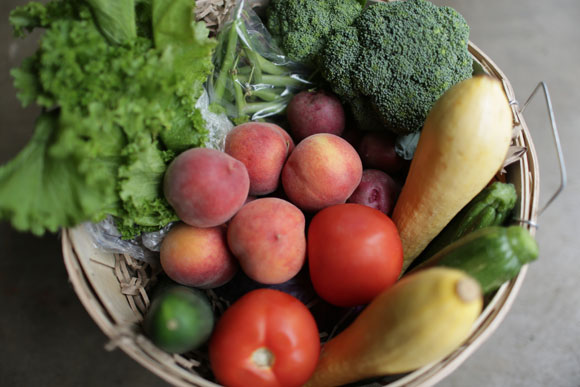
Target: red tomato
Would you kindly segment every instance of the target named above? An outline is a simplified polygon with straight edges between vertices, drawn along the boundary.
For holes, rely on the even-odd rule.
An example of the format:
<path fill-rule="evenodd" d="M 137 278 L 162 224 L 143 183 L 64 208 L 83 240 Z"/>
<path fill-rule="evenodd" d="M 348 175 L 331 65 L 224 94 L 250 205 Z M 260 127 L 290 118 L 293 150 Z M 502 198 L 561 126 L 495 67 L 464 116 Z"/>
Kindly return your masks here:
<path fill-rule="evenodd" d="M 314 216 L 308 229 L 308 256 L 311 280 L 318 295 L 330 303 L 340 306 L 354 306 L 368 303 L 381 292 L 395 283 L 401 273 L 403 262 L 403 250 L 398 231 L 393 221 L 385 214 L 375 209 L 359 204 L 347 203 L 324 208 Z"/>
<path fill-rule="evenodd" d="M 274 289 L 259 289 L 247 293 L 227 309 L 220 319 L 210 340 L 209 349 L 210 362 L 214 373 L 219 382 L 229 387 L 243 386 L 264 387 L 300 386 L 306 382 L 314 371 L 317 363 L 320 350 L 320 340 L 315 320 L 306 306 L 293 296 Z"/>

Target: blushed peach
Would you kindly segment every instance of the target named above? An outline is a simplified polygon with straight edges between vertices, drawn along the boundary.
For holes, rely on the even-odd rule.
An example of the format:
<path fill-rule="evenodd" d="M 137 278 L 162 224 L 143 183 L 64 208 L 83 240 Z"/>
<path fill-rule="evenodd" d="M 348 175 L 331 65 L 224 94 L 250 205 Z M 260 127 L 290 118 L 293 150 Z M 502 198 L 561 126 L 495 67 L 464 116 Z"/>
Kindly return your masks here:
<path fill-rule="evenodd" d="M 280 132 L 281 128 L 275 128 L 273 124 L 257 122 L 250 122 L 236 126 L 230 131 L 226 137 L 224 151 L 244 164 L 247 168 L 250 180 L 250 187 L 249 191 L 250 195 L 264 195 L 273 192 L 279 185 L 281 171 L 288 155 L 288 144 L 282 133 Z"/>
<path fill-rule="evenodd" d="M 228 227 L 227 238 L 230 249 L 238 260 L 244 273 L 255 281 L 265 284 L 277 284 L 287 281 L 298 273 L 304 264 L 306 253 L 305 220 L 304 214 L 294 205 L 282 199 L 268 197 L 257 199 L 246 204 L 234 217 Z"/>
<path fill-rule="evenodd" d="M 282 185 L 290 201 L 305 211 L 316 211 L 331 205 L 343 203 L 348 199 L 360 183 L 362 175 L 362 162 L 355 149 L 347 141 L 336 135 L 324 133 L 320 133 L 308 137 L 301 141 L 287 160 L 282 172 Z"/>
<path fill-rule="evenodd" d="M 183 285 L 205 289 L 222 286 L 233 278 L 238 269 L 237 261 L 228 249 L 226 237 L 226 228 L 222 226 L 203 228 L 195 227 L 184 224 L 179 224 L 170 230 L 161 244 L 160 257 L 161 266 L 169 278 Z"/>
<path fill-rule="evenodd" d="M 288 151 L 288 155 L 293 151 L 295 147 L 295 143 L 294 141 L 288 132 L 278 125 L 271 123 L 268 124 L 270 125 L 282 135 L 286 142 Z"/>
<path fill-rule="evenodd" d="M 247 199 L 250 182 L 248 173 L 243 163 L 221 151 L 204 148 L 193 148 L 178 155 L 170 164 L 164 177 L 164 195 L 180 219 L 187 224 L 198 227 L 212 227 L 225 223 L 239 210 Z"/>

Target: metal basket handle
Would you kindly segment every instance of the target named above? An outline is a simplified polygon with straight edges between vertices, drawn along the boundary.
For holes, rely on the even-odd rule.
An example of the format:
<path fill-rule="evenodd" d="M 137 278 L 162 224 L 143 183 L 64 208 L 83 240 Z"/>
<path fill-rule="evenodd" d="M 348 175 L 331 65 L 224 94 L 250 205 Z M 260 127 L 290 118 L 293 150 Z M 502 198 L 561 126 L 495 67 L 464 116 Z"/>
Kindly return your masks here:
<path fill-rule="evenodd" d="M 548 88 L 545 82 L 541 81 L 534 89 L 526 101 L 518 111 L 522 114 L 530 102 L 540 89 L 542 89 L 544 93 L 546 103 L 552 131 L 553 138 L 559 163 L 560 173 L 560 185 L 550 198 L 538 211 L 538 216 L 542 214 L 553 202 L 559 195 L 567 185 L 567 173 L 562 149 L 559 134 L 557 127 L 554 113 Z M 537 227 L 537 224 L 533 224 L 533 222 L 523 221 L 535 227 Z"/>

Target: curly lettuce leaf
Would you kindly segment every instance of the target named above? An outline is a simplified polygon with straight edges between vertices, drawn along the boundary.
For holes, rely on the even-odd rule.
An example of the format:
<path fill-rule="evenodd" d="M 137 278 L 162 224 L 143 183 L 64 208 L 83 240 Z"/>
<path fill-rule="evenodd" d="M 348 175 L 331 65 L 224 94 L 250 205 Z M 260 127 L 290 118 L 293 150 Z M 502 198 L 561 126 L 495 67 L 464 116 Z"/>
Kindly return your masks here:
<path fill-rule="evenodd" d="M 129 238 L 135 235 L 135 225 L 139 225 L 142 231 L 148 231 L 159 230 L 170 222 L 179 220 L 171 207 L 164 197 L 162 183 L 167 164 L 174 156 L 173 152 L 161 150 L 157 141 L 152 140 L 150 136 L 142 134 L 123 150 L 123 154 L 126 158 L 126 163 L 119 168 L 119 192 L 123 205 L 116 223 L 123 236 Z"/>
<path fill-rule="evenodd" d="M 21 231 L 28 231 L 40 236 L 47 230 L 55 233 L 60 227 L 73 226 L 81 220 L 92 220 L 97 221 L 103 218 L 105 214 L 115 207 L 118 200 L 115 190 L 103 186 L 90 181 L 85 174 L 79 171 L 75 163 L 68 159 L 56 157 L 50 151 L 59 126 L 58 115 L 54 113 L 45 113 L 38 118 L 35 128 L 35 133 L 26 147 L 10 162 L 0 167 L 0 218 L 10 219 L 14 228 Z M 116 168 L 106 171 L 101 170 L 100 172 L 116 174 Z"/>
<path fill-rule="evenodd" d="M 137 29 L 135 9 L 135 0 L 86 0 L 93 10 L 98 26 L 105 37 L 113 43 L 120 44 L 133 40 L 137 37 Z"/>
<path fill-rule="evenodd" d="M 38 70 L 38 59 L 35 55 L 24 60 L 20 68 L 13 68 L 10 72 L 14 80 L 14 87 L 18 90 L 17 97 L 25 108 L 35 102 L 39 98 L 42 93 L 42 86 L 37 76 Z"/>
<path fill-rule="evenodd" d="M 193 96 L 196 101 L 202 92 L 201 87 L 206 80 L 209 73 L 212 69 L 212 63 L 211 56 L 217 44 L 215 40 L 209 38 L 209 31 L 204 23 L 195 21 L 194 12 L 195 2 L 190 0 L 153 0 L 152 13 L 153 33 L 155 45 L 158 49 L 165 51 L 164 55 L 171 64 L 175 72 L 181 77 L 184 88 L 179 90 L 179 94 L 186 95 L 192 88 L 196 91 Z"/>
<path fill-rule="evenodd" d="M 57 20 L 70 19 L 74 14 L 74 1 L 62 1 L 55 1 L 45 4 L 38 2 L 31 2 L 25 5 L 19 6 L 12 10 L 9 16 L 9 21 L 13 29 L 14 36 L 22 37 L 36 28 L 49 28 L 52 23 Z"/>
<path fill-rule="evenodd" d="M 162 50 L 169 46 L 186 44 L 191 41 L 192 37 L 193 9 L 195 2 L 188 0 L 152 0 L 152 19 L 155 45 Z"/>
<path fill-rule="evenodd" d="M 35 2 L 15 10 L 12 19 L 15 32 L 23 33 L 37 27 L 46 28 L 37 52 L 12 72 L 20 100 L 25 105 L 35 103 L 49 111 L 39 121 L 33 141 L 19 155 L 0 169 L 0 218 L 10 220 L 18 230 L 29 230 L 37 234 L 71 226 L 87 220 L 97 220 L 107 215 L 115 216 L 125 237 L 161 228 L 177 217 L 165 200 L 161 188 L 163 174 L 172 157 L 187 148 L 203 145 L 208 137 L 205 123 L 195 103 L 203 91 L 203 84 L 211 70 L 211 57 L 215 43 L 204 26 L 192 21 L 193 4 L 189 2 L 190 24 L 182 24 L 182 38 L 167 41 L 157 48 L 151 38 L 157 25 L 151 21 L 151 34 L 144 33 L 121 44 L 113 44 L 96 21 L 102 23 L 86 2 L 78 0 L 48 2 L 45 6 Z M 138 14 L 134 16 L 138 31 L 147 31 L 153 5 L 152 0 L 135 0 Z M 92 1 L 93 6 L 104 6 L 106 2 Z"/>

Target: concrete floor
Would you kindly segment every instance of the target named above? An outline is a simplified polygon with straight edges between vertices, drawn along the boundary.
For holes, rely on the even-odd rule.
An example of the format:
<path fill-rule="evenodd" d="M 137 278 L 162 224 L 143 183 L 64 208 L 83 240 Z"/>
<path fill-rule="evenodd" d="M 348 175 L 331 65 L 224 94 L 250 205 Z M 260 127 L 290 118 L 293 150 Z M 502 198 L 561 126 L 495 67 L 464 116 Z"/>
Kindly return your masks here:
<path fill-rule="evenodd" d="M 463 14 L 472 28 L 471 40 L 490 56 L 509 78 L 521 103 L 540 80 L 546 81 L 550 89 L 569 174 L 569 183 L 562 195 L 541 217 L 537 238 L 541 252 L 540 259 L 530 266 L 526 280 L 509 314 L 490 339 L 454 373 L 438 385 L 447 387 L 482 386 L 571 387 L 580 386 L 580 266 L 577 252 L 580 246 L 576 228 L 580 217 L 578 198 L 580 131 L 580 77 L 578 73 L 580 32 L 580 2 L 576 0 L 525 0 L 451 1 L 437 0 L 436 4 L 453 6 Z M 107 340 L 82 307 L 70 285 L 62 261 L 58 235 L 51 235 L 40 238 L 16 232 L 6 223 L 0 224 L 0 386 L 166 386 L 164 382 L 119 351 L 107 352 L 103 348 Z M 17 42 L 12 38 L 7 22 L 8 11 L 25 0 L 1 0 L 0 9 L 0 164 L 13 157 L 30 137 L 36 109 L 22 109 L 15 98 L 8 69 L 18 64 L 30 51 L 31 42 Z M 559 185 L 559 176 L 555 154 L 542 99 L 538 98 L 528 109 L 526 116 L 540 159 L 542 203 Z"/>

